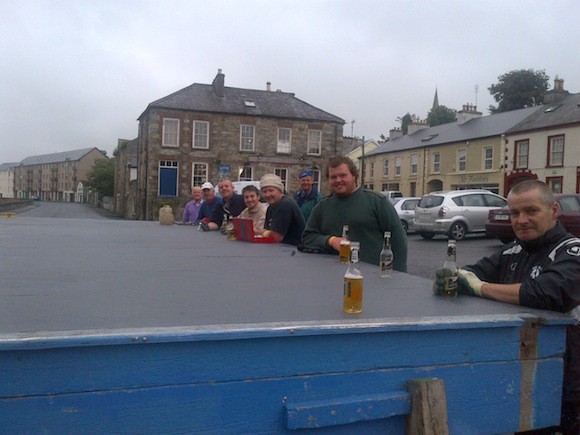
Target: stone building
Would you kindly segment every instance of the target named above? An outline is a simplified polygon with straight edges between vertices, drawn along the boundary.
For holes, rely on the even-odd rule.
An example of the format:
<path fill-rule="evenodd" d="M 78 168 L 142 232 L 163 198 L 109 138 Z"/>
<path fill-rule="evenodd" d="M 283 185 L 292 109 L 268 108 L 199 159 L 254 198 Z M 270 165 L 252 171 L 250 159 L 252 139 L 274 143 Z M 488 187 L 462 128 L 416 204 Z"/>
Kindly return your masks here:
<path fill-rule="evenodd" d="M 138 139 L 128 140 L 119 139 L 117 148 L 114 153 L 115 157 L 115 178 L 114 189 L 115 209 L 116 213 L 127 219 L 137 219 L 137 196 L 138 198 L 137 180 Z"/>
<path fill-rule="evenodd" d="M 265 90 L 244 89 L 225 86 L 225 76 L 220 69 L 211 84 L 194 84 L 151 103 L 139 117 L 137 175 L 138 179 L 137 218 L 148 220 L 155 219 L 159 208 L 166 203 L 179 210 L 189 198 L 192 186 L 208 181 L 215 183 L 226 176 L 234 181 L 257 181 L 266 173 L 276 173 L 281 177 L 289 191 L 299 188 L 298 174 L 305 169 L 313 170 L 321 191 L 327 191 L 327 186 L 320 186 L 321 175 L 325 170 L 325 163 L 329 155 L 340 154 L 344 120 L 296 98 L 294 94 L 280 91 L 272 91 L 269 82 Z"/>
<path fill-rule="evenodd" d="M 14 167 L 20 163 L 2 163 L 0 166 L 0 198 L 14 198 Z"/>
<path fill-rule="evenodd" d="M 77 191 L 82 189 L 82 183 L 86 178 L 87 174 L 91 171 L 96 160 L 108 158 L 105 152 L 95 147 L 27 157 L 14 167 L 14 181 L 16 198 L 28 198 L 37 197 L 42 200 L 73 202 L 82 202 L 82 195 L 78 196 Z"/>

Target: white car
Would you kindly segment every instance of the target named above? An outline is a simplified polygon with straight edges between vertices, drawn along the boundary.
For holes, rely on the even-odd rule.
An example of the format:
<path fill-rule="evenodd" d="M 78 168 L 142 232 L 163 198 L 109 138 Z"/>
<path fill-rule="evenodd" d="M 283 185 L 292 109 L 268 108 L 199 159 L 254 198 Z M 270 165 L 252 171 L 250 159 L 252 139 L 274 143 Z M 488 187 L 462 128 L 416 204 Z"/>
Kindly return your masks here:
<path fill-rule="evenodd" d="M 393 199 L 394 207 L 401 221 L 401 223 L 405 231 L 413 230 L 412 226 L 413 220 L 415 216 L 415 209 L 419 202 L 421 198 L 419 197 L 399 197 Z"/>

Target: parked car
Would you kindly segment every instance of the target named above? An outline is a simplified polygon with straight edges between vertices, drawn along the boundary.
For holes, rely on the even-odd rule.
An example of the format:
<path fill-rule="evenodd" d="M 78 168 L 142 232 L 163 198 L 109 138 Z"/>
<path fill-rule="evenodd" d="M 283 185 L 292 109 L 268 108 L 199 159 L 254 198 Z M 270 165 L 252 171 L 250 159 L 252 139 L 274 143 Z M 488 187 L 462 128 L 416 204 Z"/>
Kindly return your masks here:
<path fill-rule="evenodd" d="M 476 232 L 484 232 L 489 210 L 507 206 L 507 200 L 501 196 L 486 190 L 474 189 L 472 190 L 457 190 L 433 192 L 423 196 L 415 210 L 415 217 L 413 223 L 414 228 L 424 239 L 431 239 L 437 234 L 444 234 L 456 240 L 462 240 L 466 234 Z"/>
<path fill-rule="evenodd" d="M 407 232 L 413 229 L 413 221 L 415 214 L 415 209 L 421 198 L 419 197 L 402 197 L 393 199 L 394 207 L 401 221 L 401 223 L 406 233 Z"/>
<path fill-rule="evenodd" d="M 580 237 L 580 194 L 555 194 L 554 196 L 559 205 L 559 220 L 567 230 L 574 235 Z M 507 243 L 515 239 L 515 235 L 511 223 L 511 219 L 507 207 L 502 209 L 490 210 L 488 216 L 488 221 L 485 228 L 487 236 L 498 238 L 503 243 Z"/>
<path fill-rule="evenodd" d="M 403 196 L 402 192 L 398 191 L 381 191 L 383 192 L 379 192 L 393 202 L 394 199 L 403 197 Z"/>

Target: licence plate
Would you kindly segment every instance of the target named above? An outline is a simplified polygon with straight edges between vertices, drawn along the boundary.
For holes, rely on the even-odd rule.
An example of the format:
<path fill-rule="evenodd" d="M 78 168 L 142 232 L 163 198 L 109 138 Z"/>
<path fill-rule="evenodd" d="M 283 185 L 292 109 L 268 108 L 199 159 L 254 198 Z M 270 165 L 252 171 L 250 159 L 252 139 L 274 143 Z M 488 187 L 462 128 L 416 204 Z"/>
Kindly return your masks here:
<path fill-rule="evenodd" d="M 431 218 L 431 214 L 428 212 L 421 212 L 420 215 L 421 218 L 424 219 L 429 219 Z"/>
<path fill-rule="evenodd" d="M 499 221 L 508 221 L 509 219 L 509 215 L 496 215 L 494 218 L 494 220 Z"/>

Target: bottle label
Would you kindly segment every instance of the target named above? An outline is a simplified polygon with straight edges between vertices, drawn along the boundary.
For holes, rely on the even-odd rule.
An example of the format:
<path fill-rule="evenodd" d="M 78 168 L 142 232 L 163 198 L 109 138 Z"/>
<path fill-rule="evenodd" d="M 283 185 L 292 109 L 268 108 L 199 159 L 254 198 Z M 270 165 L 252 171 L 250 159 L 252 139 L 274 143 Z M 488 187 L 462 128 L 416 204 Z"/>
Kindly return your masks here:
<path fill-rule="evenodd" d="M 392 269 L 393 259 L 394 258 L 390 257 L 380 261 L 380 267 L 381 271 L 385 271 L 390 270 Z"/>

